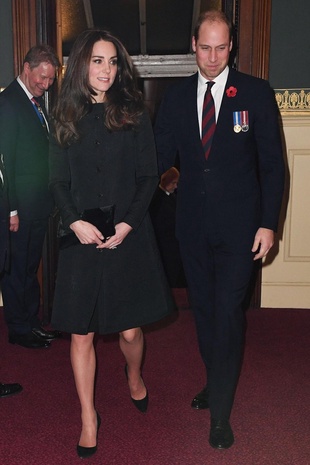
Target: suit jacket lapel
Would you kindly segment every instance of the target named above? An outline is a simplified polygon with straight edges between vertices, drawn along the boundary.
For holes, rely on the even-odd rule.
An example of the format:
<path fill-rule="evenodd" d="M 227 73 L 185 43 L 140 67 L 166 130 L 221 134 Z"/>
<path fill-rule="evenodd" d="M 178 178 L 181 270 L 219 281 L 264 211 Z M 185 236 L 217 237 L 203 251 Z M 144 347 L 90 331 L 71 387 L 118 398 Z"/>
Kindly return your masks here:
<path fill-rule="evenodd" d="M 29 99 L 25 92 L 16 79 L 14 82 L 13 80 L 12 86 L 14 85 L 15 87 L 17 96 L 19 104 L 20 105 L 22 104 L 27 110 L 32 119 L 36 121 L 43 133 L 46 133 L 46 130 L 43 128 L 39 118 L 34 108 L 33 109 L 33 104 Z M 41 97 L 37 98 L 37 99 L 41 106 L 44 112 L 45 117 L 46 115 L 46 111 L 44 103 L 44 99 Z"/>
<path fill-rule="evenodd" d="M 189 85 L 186 94 L 186 99 L 187 97 L 186 103 L 187 113 L 189 120 L 188 129 L 190 133 L 194 135 L 196 144 L 197 152 L 202 160 L 205 160 L 202 146 L 201 141 L 200 133 L 198 116 L 197 107 L 197 93 L 198 77 L 198 73 L 194 74 L 189 82 Z"/>
<path fill-rule="evenodd" d="M 238 110 L 237 104 L 238 100 L 238 85 L 239 83 L 238 78 L 238 74 L 232 69 L 230 68 L 224 92 L 218 119 L 218 125 L 220 126 L 223 122 L 223 121 L 227 122 L 227 111 L 231 111 L 231 123 L 233 126 L 233 112 Z M 236 96 L 228 96 L 226 92 L 230 87 L 234 87 L 237 91 Z M 239 108 L 239 110 L 243 110 L 243 108 Z"/>
<path fill-rule="evenodd" d="M 199 140 L 200 139 L 197 109 L 197 89 L 198 73 L 196 73 L 193 78 L 188 89 L 187 96 L 187 100 L 188 114 L 190 118 L 191 131 L 198 136 Z"/>
<path fill-rule="evenodd" d="M 238 88 L 238 80 L 237 75 L 234 70 L 230 69 L 224 91 L 218 118 L 215 132 L 212 144 L 213 145 L 221 144 L 221 141 L 229 129 L 233 127 L 233 112 L 237 110 L 236 103 L 237 105 L 238 96 L 234 97 L 228 97 L 226 92 L 229 87 L 233 87 Z M 211 158 L 212 152 L 212 147 L 211 149 L 211 153 L 209 158 Z"/>

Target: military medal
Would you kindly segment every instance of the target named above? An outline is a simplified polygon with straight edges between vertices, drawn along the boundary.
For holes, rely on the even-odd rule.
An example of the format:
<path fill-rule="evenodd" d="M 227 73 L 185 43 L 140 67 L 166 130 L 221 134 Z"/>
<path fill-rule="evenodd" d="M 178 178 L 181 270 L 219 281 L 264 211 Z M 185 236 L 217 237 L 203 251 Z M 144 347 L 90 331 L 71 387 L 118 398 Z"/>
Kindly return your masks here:
<path fill-rule="evenodd" d="M 233 112 L 233 121 L 234 125 L 233 128 L 235 133 L 246 132 L 249 130 L 249 120 L 248 111 L 243 110 L 245 111 L 239 111 Z"/>
<path fill-rule="evenodd" d="M 241 122 L 241 112 L 233 112 L 233 118 L 234 126 L 233 128 L 235 133 L 239 133 L 242 129 Z"/>
<path fill-rule="evenodd" d="M 241 128 L 243 132 L 247 132 L 249 129 L 249 122 L 248 111 L 242 111 L 242 121 Z"/>

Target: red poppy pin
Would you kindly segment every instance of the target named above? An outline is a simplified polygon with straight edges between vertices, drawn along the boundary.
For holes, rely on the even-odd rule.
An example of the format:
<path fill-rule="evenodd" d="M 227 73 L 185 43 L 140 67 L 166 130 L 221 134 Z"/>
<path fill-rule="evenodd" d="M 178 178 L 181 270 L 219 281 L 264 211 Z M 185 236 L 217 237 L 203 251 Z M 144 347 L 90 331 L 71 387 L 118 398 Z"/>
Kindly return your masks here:
<path fill-rule="evenodd" d="M 237 93 L 237 88 L 236 88 L 232 86 L 230 86 L 226 91 L 226 95 L 229 97 L 235 97 Z"/>

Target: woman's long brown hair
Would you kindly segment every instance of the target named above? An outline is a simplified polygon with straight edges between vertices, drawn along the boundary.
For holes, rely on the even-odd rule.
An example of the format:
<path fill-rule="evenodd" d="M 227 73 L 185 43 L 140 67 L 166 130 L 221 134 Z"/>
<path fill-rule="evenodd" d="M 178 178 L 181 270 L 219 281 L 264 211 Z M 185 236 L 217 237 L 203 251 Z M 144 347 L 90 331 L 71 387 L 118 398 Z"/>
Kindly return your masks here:
<path fill-rule="evenodd" d="M 107 31 L 99 29 L 89 29 L 82 32 L 75 41 L 68 60 L 67 67 L 56 104 L 52 114 L 53 116 L 56 139 L 62 146 L 66 146 L 79 139 L 78 121 L 90 111 L 93 101 L 92 96 L 96 94 L 89 84 L 89 68 L 94 44 L 101 40 L 113 43 L 117 52 L 117 73 L 114 83 L 106 93 L 106 108 L 105 125 L 112 131 L 125 127 L 134 127 L 138 122 L 143 110 L 143 97 L 137 86 L 134 67 L 131 59 L 125 48 L 119 40 Z"/>

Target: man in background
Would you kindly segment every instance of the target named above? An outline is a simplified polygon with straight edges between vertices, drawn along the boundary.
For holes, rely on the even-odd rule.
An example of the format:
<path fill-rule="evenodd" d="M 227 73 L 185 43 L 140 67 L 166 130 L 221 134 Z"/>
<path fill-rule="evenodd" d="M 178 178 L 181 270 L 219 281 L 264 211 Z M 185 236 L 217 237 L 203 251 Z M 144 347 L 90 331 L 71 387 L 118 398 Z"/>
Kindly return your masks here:
<path fill-rule="evenodd" d="M 176 209 L 176 191 L 178 184 L 180 174 L 176 167 L 172 167 L 161 175 L 161 179 L 152 199 L 149 210 L 155 233 L 164 268 L 171 288 L 186 288 L 186 282 L 178 241 L 175 235 Z"/>
<path fill-rule="evenodd" d="M 53 205 L 51 196 L 48 190 L 48 121 L 42 96 L 54 82 L 59 61 L 53 49 L 45 44 L 30 48 L 24 60 L 22 72 L 0 95 L 0 151 L 3 155 L 8 179 L 8 192 L 10 215 L 10 242 L 11 250 L 8 268 L 5 272 L 1 284 L 5 318 L 9 334 L 9 342 L 28 348 L 48 348 L 51 340 L 57 337 L 57 333 L 43 329 L 39 321 L 40 289 L 37 276 L 48 219 Z"/>
<path fill-rule="evenodd" d="M 0 154 L 0 239 L 0 279 L 4 269 L 7 262 L 7 258 L 9 249 L 8 245 L 9 239 L 9 213 L 7 193 L 7 185 L 3 161 L 3 156 L 4 155 Z M 6 384 L 0 383 L 0 398 L 7 397 L 18 393 L 22 391 L 22 387 L 19 383 Z"/>
<path fill-rule="evenodd" d="M 173 165 L 177 151 L 179 155 L 181 176 L 178 187 L 176 228 L 188 285 L 191 304 L 195 317 L 200 351 L 206 370 L 207 384 L 191 402 L 194 409 L 210 409 L 211 421 L 209 440 L 211 446 L 218 449 L 227 449 L 234 443 L 234 437 L 230 422 L 230 417 L 241 366 L 244 341 L 244 302 L 253 269 L 254 261 L 264 258 L 273 245 L 282 200 L 284 181 L 284 165 L 275 96 L 267 81 L 243 74 L 227 67 L 232 46 L 232 26 L 224 13 L 216 10 L 202 13 L 198 19 L 192 41 L 198 67 L 198 72 L 170 89 L 163 99 L 155 127 L 155 133 L 161 173 Z"/>

